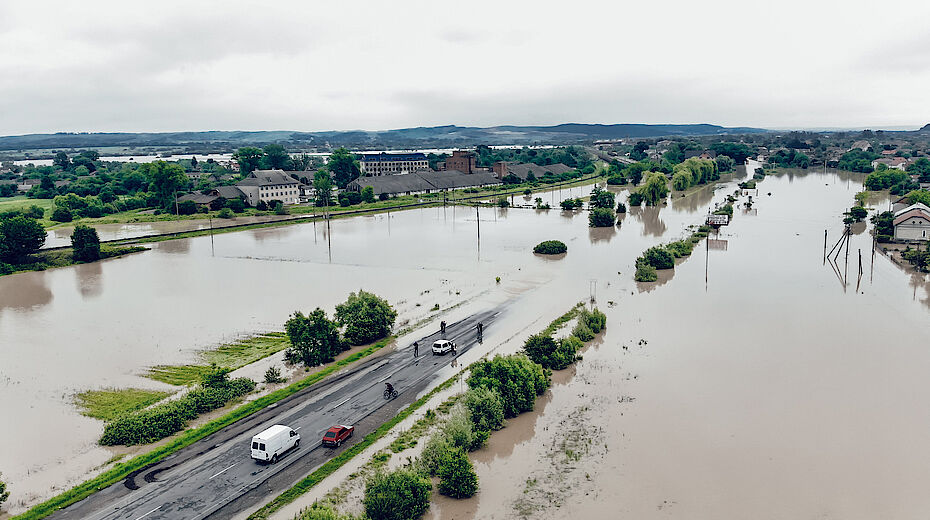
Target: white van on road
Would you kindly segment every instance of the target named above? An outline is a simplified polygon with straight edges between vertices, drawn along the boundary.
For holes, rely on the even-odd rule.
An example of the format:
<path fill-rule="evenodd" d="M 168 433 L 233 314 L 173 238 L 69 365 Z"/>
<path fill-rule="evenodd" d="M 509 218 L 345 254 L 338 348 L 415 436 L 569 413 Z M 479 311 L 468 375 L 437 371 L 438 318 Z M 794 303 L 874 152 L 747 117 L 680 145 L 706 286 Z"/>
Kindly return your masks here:
<path fill-rule="evenodd" d="M 300 439 L 300 435 L 293 429 L 289 427 L 281 425 L 274 425 L 261 432 L 253 437 L 251 443 L 251 457 L 257 461 L 276 463 L 280 455 L 293 448 L 299 447 Z"/>

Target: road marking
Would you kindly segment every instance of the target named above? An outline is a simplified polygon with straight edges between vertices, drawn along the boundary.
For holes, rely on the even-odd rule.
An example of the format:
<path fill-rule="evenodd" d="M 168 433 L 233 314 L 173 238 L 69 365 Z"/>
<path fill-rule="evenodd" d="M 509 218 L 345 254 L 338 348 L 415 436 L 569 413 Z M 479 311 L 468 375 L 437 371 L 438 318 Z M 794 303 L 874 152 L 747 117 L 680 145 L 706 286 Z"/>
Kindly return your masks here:
<path fill-rule="evenodd" d="M 140 520 L 145 517 L 158 510 L 162 506 L 159 506 L 137 518 L 136 520 Z"/>
<path fill-rule="evenodd" d="M 331 410 L 333 410 L 344 404 L 350 400 L 352 396 L 351 396 L 332 407 Z"/>
<path fill-rule="evenodd" d="M 211 476 L 208 480 L 212 479 L 216 477 L 230 469 L 235 466 L 239 464 L 238 462 L 226 468 Z"/>

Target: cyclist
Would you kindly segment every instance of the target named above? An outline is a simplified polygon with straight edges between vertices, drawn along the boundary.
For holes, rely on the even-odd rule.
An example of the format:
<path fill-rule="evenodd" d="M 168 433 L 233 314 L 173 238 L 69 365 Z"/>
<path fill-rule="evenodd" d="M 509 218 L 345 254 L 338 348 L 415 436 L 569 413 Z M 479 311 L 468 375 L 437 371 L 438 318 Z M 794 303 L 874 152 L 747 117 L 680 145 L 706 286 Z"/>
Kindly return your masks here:
<path fill-rule="evenodd" d="M 389 383 L 386 382 L 385 384 L 386 386 L 386 390 L 384 391 L 388 394 L 386 395 L 392 395 L 394 391 L 394 390 L 393 386 Z"/>

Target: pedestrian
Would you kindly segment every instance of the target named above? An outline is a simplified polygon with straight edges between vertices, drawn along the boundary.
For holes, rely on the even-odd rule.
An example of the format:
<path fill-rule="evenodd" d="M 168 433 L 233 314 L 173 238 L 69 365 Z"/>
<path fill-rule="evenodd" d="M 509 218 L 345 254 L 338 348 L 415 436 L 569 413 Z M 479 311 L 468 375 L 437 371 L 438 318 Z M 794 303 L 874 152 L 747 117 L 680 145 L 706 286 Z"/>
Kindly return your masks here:
<path fill-rule="evenodd" d="M 414 354 L 416 358 L 418 355 L 418 342 L 414 342 L 413 346 L 414 348 Z"/>
<path fill-rule="evenodd" d="M 446 323 L 445 321 L 441 321 L 441 333 L 442 337 L 445 337 L 446 329 Z"/>
<path fill-rule="evenodd" d="M 455 357 L 453 357 L 451 365 L 454 369 L 455 368 L 458 366 L 457 363 L 457 358 Z"/>

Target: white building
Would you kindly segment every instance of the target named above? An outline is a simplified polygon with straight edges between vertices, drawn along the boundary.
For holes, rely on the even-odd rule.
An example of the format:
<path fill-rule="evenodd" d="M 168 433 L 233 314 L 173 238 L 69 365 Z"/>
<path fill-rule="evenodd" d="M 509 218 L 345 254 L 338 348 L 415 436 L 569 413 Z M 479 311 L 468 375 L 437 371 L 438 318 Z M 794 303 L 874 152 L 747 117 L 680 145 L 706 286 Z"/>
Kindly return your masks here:
<path fill-rule="evenodd" d="M 298 204 L 300 192 L 299 188 L 300 183 L 282 170 L 257 170 L 235 185 L 245 195 L 247 203 L 251 206 L 255 206 L 261 201 L 268 203 L 272 201 L 280 201 L 285 204 Z"/>
<path fill-rule="evenodd" d="M 410 173 L 429 169 L 429 164 L 426 155 L 422 153 L 392 153 L 383 152 L 371 154 L 363 154 L 359 162 L 362 176 L 375 176 L 401 174 Z"/>
<path fill-rule="evenodd" d="M 912 205 L 895 212 L 893 221 L 894 229 L 894 239 L 904 241 L 925 241 L 930 240 L 930 208 L 920 202 Z"/>

